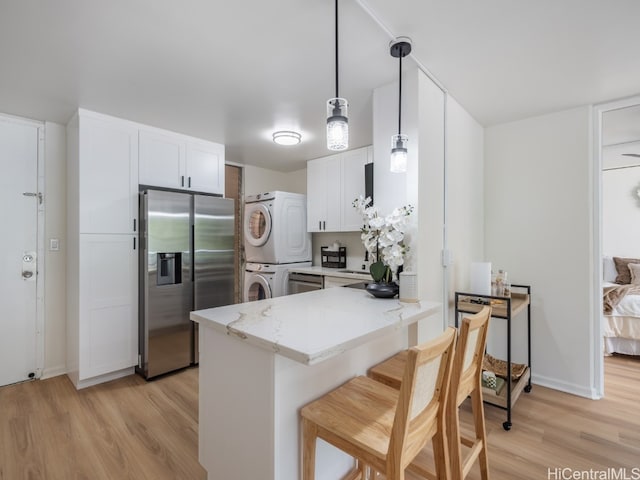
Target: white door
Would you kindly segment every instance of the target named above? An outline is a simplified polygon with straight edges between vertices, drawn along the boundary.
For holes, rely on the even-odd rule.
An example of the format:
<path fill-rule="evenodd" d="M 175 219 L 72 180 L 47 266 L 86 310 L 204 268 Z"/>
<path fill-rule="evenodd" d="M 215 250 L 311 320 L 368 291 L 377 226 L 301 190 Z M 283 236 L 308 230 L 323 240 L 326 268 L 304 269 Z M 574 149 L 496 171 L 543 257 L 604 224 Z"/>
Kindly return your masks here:
<path fill-rule="evenodd" d="M 37 349 L 36 278 L 37 269 L 38 183 L 37 169 L 38 157 L 38 127 L 0 117 L 0 162 L 2 174 L 0 178 L 0 208 L 2 212 L 2 225 L 3 233 L 0 237 L 0 253 L 2 260 L 0 271 L 0 386 L 22 381 L 35 376 L 37 363 Z"/>

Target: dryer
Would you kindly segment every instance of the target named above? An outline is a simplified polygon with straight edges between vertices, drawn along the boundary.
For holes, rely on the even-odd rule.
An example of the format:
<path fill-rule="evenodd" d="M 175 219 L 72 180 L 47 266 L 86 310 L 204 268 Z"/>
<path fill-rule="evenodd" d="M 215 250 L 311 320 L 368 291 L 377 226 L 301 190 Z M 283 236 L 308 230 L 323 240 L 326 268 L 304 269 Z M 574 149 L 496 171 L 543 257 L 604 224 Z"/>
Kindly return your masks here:
<path fill-rule="evenodd" d="M 310 267 L 312 262 L 298 262 L 300 263 L 280 264 L 247 263 L 245 269 L 244 302 L 254 301 L 283 296 L 288 294 L 288 289 L 289 269 L 296 267 Z"/>
<path fill-rule="evenodd" d="M 254 195 L 250 195 L 245 198 L 244 231 L 245 256 L 247 262 L 271 264 L 277 264 L 312 261 L 311 245 L 311 235 L 307 230 L 306 196 L 302 194 L 278 191 Z"/>

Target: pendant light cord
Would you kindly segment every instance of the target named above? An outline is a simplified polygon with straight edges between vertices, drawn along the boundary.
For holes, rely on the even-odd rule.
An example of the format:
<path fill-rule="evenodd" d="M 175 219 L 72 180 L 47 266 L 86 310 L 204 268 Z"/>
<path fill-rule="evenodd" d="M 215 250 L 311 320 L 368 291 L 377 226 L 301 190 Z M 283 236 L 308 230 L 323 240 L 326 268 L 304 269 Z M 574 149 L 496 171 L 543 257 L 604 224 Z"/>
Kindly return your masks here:
<path fill-rule="evenodd" d="M 335 79 L 336 93 L 335 97 L 339 99 L 338 80 L 338 23 L 338 0 L 335 0 Z M 336 108 L 338 101 L 336 99 Z"/>
<path fill-rule="evenodd" d="M 398 135 L 402 134 L 401 133 L 401 108 L 402 86 L 402 57 L 403 57 L 402 53 L 400 53 L 399 58 L 399 98 L 398 119 Z"/>

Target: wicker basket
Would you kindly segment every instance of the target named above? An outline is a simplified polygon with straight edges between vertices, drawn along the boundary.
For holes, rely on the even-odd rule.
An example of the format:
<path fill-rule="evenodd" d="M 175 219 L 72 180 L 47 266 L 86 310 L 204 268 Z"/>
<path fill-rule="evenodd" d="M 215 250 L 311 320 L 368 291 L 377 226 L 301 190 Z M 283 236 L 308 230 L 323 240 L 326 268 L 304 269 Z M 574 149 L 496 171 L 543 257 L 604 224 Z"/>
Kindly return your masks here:
<path fill-rule="evenodd" d="M 503 360 L 497 359 L 486 353 L 483 359 L 482 369 L 486 371 L 492 371 L 498 376 L 505 379 L 507 378 L 507 362 Z M 511 372 L 512 380 L 517 381 L 524 373 L 526 369 L 526 365 L 511 362 Z"/>

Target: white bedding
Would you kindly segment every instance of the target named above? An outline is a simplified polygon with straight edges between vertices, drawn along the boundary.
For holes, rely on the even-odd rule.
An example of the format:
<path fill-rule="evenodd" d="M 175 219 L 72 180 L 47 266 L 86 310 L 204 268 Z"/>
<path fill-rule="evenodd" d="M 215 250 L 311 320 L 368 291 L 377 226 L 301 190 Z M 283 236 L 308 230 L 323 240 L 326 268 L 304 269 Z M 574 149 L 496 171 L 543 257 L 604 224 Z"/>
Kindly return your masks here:
<path fill-rule="evenodd" d="M 602 324 L 605 349 L 605 353 L 609 354 L 614 353 L 621 353 L 631 355 L 636 355 L 640 354 L 640 295 L 626 295 L 613 310 L 610 315 L 603 315 L 603 320 Z M 616 284 L 604 282 L 603 287 L 612 286 Z"/>

